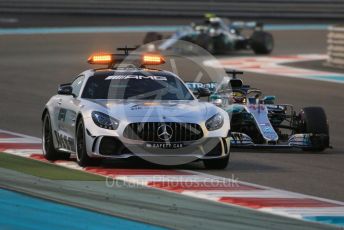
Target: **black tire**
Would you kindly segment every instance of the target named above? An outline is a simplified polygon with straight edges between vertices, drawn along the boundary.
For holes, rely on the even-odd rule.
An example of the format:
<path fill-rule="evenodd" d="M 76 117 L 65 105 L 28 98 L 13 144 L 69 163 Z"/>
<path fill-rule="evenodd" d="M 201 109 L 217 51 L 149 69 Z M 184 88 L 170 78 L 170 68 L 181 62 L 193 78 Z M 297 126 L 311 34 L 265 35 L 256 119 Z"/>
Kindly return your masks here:
<path fill-rule="evenodd" d="M 255 54 L 270 54 L 272 51 L 274 47 L 274 42 L 273 37 L 271 34 L 264 31 L 255 31 L 252 35 L 250 39 L 250 43 L 251 47 Z"/>
<path fill-rule="evenodd" d="M 206 50 L 210 53 L 213 54 L 215 53 L 215 49 L 213 41 L 211 37 L 206 34 L 202 33 L 198 36 L 197 37 L 195 43 Z"/>
<path fill-rule="evenodd" d="M 85 131 L 84 124 L 82 119 L 80 119 L 77 125 L 76 134 L 76 152 L 77 162 L 81 167 L 94 166 L 98 165 L 100 163 L 101 159 L 99 158 L 92 158 L 88 156 L 86 146 Z"/>
<path fill-rule="evenodd" d="M 214 50 L 213 53 L 216 54 L 225 54 L 230 51 L 232 51 L 236 48 L 234 48 L 234 44 L 233 42 L 229 42 L 226 40 L 229 40 L 225 38 L 228 36 L 222 33 L 221 34 L 217 36 L 212 38 L 212 42 L 214 47 L 213 50 Z"/>
<path fill-rule="evenodd" d="M 209 159 L 203 160 L 203 163 L 206 169 L 224 169 L 228 166 L 229 160 L 229 154 L 225 157 L 221 158 Z"/>
<path fill-rule="evenodd" d="M 42 145 L 43 155 L 46 159 L 50 161 L 70 159 L 70 153 L 62 152 L 56 150 L 53 141 L 53 131 L 51 126 L 50 117 L 48 113 L 49 112 L 46 112 L 43 118 L 42 125 L 42 138 L 43 142 Z"/>
<path fill-rule="evenodd" d="M 145 44 L 160 40 L 163 38 L 163 35 L 159 33 L 155 32 L 148 32 L 145 36 L 143 40 L 143 44 Z"/>
<path fill-rule="evenodd" d="M 305 107 L 307 108 L 303 108 L 300 112 L 300 132 L 303 133 L 308 133 L 315 134 L 315 136 L 311 138 L 312 146 L 313 147 L 303 149 L 303 150 L 308 151 L 322 151 L 329 147 L 329 129 L 326 115 L 324 109 L 320 107 Z M 319 135 L 316 134 L 321 134 L 321 136 Z"/>

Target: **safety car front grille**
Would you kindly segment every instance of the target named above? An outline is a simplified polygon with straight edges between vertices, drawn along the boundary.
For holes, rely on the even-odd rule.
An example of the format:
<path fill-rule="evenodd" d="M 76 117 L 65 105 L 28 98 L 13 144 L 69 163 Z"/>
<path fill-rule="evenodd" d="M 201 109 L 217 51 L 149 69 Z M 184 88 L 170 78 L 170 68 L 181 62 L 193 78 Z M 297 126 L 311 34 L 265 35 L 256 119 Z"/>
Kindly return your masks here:
<path fill-rule="evenodd" d="M 203 133 L 202 129 L 199 124 L 188 123 L 166 122 L 144 122 L 140 123 L 132 123 L 127 126 L 124 131 L 124 137 L 134 140 L 140 140 L 150 142 L 176 142 L 193 141 L 203 138 Z M 166 130 L 170 135 L 165 136 L 160 134 L 164 131 L 164 127 L 168 126 Z"/>

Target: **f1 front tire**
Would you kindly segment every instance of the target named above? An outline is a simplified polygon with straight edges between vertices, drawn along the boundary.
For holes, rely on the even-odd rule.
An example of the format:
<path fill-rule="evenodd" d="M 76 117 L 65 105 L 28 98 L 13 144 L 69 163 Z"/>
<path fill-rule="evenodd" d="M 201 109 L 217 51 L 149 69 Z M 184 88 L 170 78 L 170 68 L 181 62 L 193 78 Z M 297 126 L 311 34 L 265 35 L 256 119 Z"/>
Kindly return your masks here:
<path fill-rule="evenodd" d="M 322 151 L 329 147 L 329 128 L 326 115 L 324 109 L 320 107 L 307 107 L 302 109 L 300 113 L 301 125 L 301 133 L 309 133 L 313 135 L 311 138 L 312 147 L 302 149 L 305 151 L 321 152 Z"/>
<path fill-rule="evenodd" d="M 270 54 L 272 51 L 274 46 L 274 42 L 273 37 L 271 34 L 264 31 L 255 31 L 251 37 L 251 47 L 255 54 Z"/>
<path fill-rule="evenodd" d="M 143 40 L 143 44 L 145 44 L 161 40 L 163 39 L 163 35 L 157 32 L 148 32 L 145 36 Z"/>

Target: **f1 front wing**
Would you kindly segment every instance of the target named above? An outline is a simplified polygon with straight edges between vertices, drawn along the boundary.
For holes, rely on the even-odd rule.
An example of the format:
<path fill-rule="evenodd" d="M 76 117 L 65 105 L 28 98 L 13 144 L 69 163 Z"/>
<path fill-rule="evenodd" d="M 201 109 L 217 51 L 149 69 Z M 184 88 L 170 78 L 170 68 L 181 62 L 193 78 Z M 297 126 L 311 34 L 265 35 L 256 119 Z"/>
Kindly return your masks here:
<path fill-rule="evenodd" d="M 314 147 L 314 143 L 319 143 L 325 142 L 329 139 L 327 135 L 319 134 L 309 134 L 311 133 L 303 134 L 295 134 L 290 137 L 287 142 L 281 143 L 277 142 L 273 142 L 261 144 L 258 144 L 254 143 L 252 139 L 247 135 L 243 133 L 233 132 L 232 131 L 230 140 L 232 149 L 233 148 L 238 148 L 253 149 L 251 148 L 260 149 L 271 149 L 278 148 L 276 149 L 291 148 L 296 148 L 305 149 Z"/>

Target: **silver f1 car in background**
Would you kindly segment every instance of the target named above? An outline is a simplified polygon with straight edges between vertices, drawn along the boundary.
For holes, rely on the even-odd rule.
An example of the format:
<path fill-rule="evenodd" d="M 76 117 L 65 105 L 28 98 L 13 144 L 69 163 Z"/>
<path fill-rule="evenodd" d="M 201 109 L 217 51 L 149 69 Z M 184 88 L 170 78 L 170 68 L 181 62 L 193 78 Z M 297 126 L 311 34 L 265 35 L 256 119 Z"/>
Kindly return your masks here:
<path fill-rule="evenodd" d="M 214 15 L 206 15 L 203 23 L 193 23 L 189 26 L 184 27 L 177 31 L 155 48 L 158 50 L 165 50 L 174 48 L 174 45 L 180 40 L 191 42 L 205 49 L 212 54 L 222 54 L 235 51 L 244 50 L 252 50 L 256 54 L 268 54 L 272 52 L 274 45 L 273 35 L 263 30 L 263 24 L 255 22 L 245 22 L 237 21 L 231 22 L 226 19 L 217 17 Z M 142 42 L 145 44 L 163 39 L 163 35 L 156 32 L 148 32 Z M 253 32 L 247 37 L 243 32 L 245 30 Z"/>

